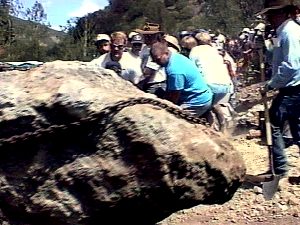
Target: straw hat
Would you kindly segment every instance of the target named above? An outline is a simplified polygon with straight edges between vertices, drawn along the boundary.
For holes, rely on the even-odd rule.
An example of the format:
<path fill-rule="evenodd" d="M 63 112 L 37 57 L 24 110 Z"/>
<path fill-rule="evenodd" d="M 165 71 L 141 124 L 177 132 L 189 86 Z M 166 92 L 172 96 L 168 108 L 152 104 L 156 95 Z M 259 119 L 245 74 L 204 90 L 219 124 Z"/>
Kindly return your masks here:
<path fill-rule="evenodd" d="M 141 34 L 151 34 L 162 33 L 164 32 L 160 31 L 160 25 L 155 23 L 146 23 L 143 28 L 144 29 L 135 29 L 135 32 L 137 32 Z"/>
<path fill-rule="evenodd" d="M 283 8 L 290 5 L 294 5 L 294 1 L 292 0 L 265 0 L 264 7 L 264 9 L 258 13 L 256 14 L 259 15 L 264 14 L 270 11 L 271 10 L 275 10 Z"/>
<path fill-rule="evenodd" d="M 164 41 L 165 40 L 176 48 L 179 52 L 181 51 L 181 47 L 180 46 L 177 38 L 173 36 L 169 35 L 165 35 L 164 37 Z"/>

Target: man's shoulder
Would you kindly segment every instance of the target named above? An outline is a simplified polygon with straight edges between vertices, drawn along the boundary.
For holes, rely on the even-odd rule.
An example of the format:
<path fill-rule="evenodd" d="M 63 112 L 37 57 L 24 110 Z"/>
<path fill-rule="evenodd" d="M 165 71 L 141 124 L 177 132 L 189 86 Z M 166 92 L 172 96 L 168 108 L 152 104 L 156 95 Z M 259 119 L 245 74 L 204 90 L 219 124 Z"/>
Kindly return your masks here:
<path fill-rule="evenodd" d="M 97 58 L 92 60 L 91 63 L 96 64 L 102 66 L 103 66 L 102 64 L 109 60 L 110 56 L 109 58 L 109 53 L 106 53 L 102 55 Z"/>
<path fill-rule="evenodd" d="M 178 60 L 183 61 L 187 60 L 190 61 L 189 58 L 188 58 L 185 56 L 179 53 L 175 52 L 171 53 L 171 60 Z"/>
<path fill-rule="evenodd" d="M 190 59 L 183 55 L 178 53 L 172 53 L 169 64 L 168 65 L 166 68 L 166 71 L 167 69 L 168 73 L 172 73 L 177 74 L 175 73 L 185 74 L 188 68 L 189 69 L 193 69 L 191 68 L 195 65 L 194 64 Z"/>
<path fill-rule="evenodd" d="M 213 54 L 217 53 L 217 49 L 209 45 L 200 45 L 198 46 L 194 46 L 196 47 L 192 48 L 190 55 L 199 56 L 209 54 Z"/>
<path fill-rule="evenodd" d="M 186 57 L 178 53 L 171 53 L 171 54 L 168 65 L 167 67 L 170 68 L 179 68 L 182 66 L 177 62 L 181 62 L 184 61 Z"/>
<path fill-rule="evenodd" d="M 289 20 L 285 22 L 282 26 L 278 28 L 278 33 L 277 31 L 278 36 L 291 36 L 298 35 L 300 32 L 300 25 L 296 23 L 296 22 L 291 19 L 289 19 Z"/>

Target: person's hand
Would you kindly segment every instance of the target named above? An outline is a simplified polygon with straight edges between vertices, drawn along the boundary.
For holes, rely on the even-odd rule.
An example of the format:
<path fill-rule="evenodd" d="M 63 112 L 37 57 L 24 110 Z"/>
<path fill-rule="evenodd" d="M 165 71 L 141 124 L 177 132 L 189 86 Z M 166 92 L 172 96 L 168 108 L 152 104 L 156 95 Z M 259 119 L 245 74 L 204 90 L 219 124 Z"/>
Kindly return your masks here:
<path fill-rule="evenodd" d="M 266 93 L 273 89 L 269 84 L 268 82 L 264 84 L 260 89 L 261 96 L 262 95 L 266 95 Z"/>

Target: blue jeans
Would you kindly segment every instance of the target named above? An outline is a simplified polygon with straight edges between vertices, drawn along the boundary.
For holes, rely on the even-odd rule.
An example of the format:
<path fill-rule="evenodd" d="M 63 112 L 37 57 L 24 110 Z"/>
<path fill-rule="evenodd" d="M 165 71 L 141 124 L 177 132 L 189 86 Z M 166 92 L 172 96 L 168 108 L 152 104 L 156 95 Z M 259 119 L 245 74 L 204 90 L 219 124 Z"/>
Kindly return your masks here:
<path fill-rule="evenodd" d="M 286 148 L 283 136 L 284 131 L 283 130 L 285 122 L 288 121 L 293 139 L 295 144 L 297 144 L 300 148 L 300 90 L 299 93 L 279 93 L 277 97 L 273 101 L 270 110 L 270 121 L 272 125 L 273 162 L 275 173 L 278 174 L 286 173 L 288 169 L 287 164 L 287 158 L 284 149 Z"/>
<path fill-rule="evenodd" d="M 208 84 L 208 85 L 211 89 L 213 93 L 213 103 L 211 104 L 215 105 L 219 103 L 217 102 L 219 102 L 229 93 L 230 93 L 232 88 L 231 85 L 215 84 Z"/>
<path fill-rule="evenodd" d="M 182 103 L 181 108 L 185 111 L 186 111 L 195 116 L 200 117 L 206 112 L 211 109 L 212 105 L 212 100 L 209 101 L 204 104 L 200 106 L 190 106 L 183 104 Z"/>

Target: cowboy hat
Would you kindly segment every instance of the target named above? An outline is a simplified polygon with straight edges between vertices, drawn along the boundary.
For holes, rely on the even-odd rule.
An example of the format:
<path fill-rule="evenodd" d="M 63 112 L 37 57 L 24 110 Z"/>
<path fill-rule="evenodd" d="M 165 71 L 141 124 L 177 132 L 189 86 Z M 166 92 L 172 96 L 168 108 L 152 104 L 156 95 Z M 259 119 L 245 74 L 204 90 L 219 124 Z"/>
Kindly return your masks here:
<path fill-rule="evenodd" d="M 259 15 L 265 14 L 271 10 L 275 10 L 285 8 L 286 6 L 293 5 L 294 1 L 292 0 L 265 0 L 264 7 L 264 9 L 256 14 Z"/>
<path fill-rule="evenodd" d="M 162 33 L 164 32 L 160 31 L 160 26 L 159 24 L 151 23 L 146 23 L 143 28 L 144 29 L 135 29 L 134 31 L 139 33 L 142 34 L 146 34 L 144 35 L 151 34 Z"/>

